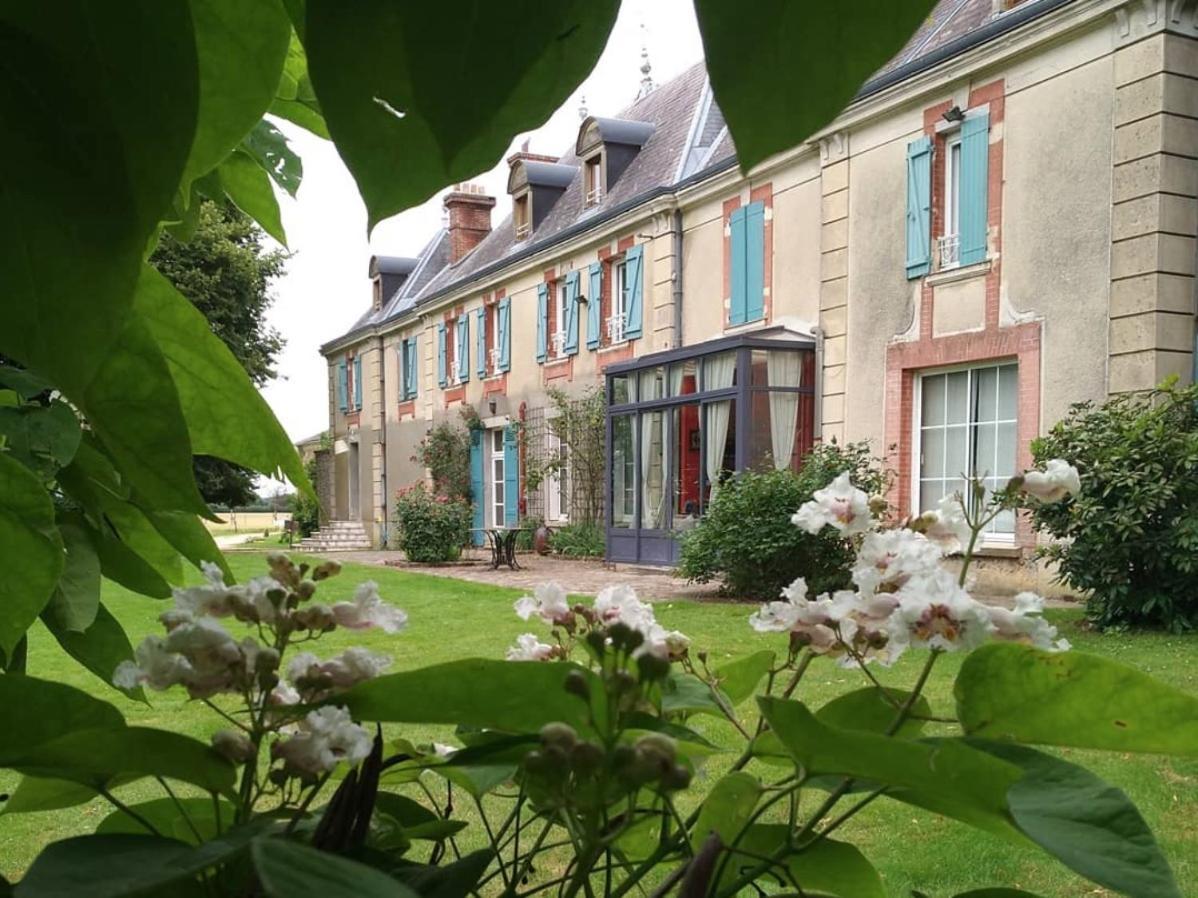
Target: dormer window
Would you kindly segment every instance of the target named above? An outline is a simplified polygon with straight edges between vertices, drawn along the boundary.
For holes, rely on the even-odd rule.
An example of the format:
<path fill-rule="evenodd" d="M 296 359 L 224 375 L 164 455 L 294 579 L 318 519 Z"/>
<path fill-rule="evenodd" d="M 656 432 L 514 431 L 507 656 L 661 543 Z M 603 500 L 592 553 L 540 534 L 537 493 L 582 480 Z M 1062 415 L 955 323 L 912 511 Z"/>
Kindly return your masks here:
<path fill-rule="evenodd" d="M 514 198 L 513 217 L 516 240 L 522 240 L 531 234 L 532 227 L 530 209 L 530 198 L 528 192 Z"/>
<path fill-rule="evenodd" d="M 602 154 L 597 154 L 585 162 L 585 191 L 586 203 L 592 206 L 602 201 L 603 191 L 602 164 Z"/>

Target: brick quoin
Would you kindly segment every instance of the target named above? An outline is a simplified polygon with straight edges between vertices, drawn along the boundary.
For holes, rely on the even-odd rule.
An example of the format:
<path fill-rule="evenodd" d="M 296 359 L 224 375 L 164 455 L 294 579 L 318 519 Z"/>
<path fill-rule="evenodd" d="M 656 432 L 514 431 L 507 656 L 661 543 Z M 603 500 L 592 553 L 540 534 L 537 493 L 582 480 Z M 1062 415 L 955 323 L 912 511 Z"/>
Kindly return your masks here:
<path fill-rule="evenodd" d="M 1041 399 L 1041 325 L 1038 321 L 1000 328 L 999 303 L 1001 280 L 1001 234 L 1003 189 L 1003 140 L 992 136 L 988 156 L 988 257 L 991 266 L 985 276 L 985 312 L 983 331 L 934 337 L 932 327 L 936 290 L 923 278 L 920 285 L 920 332 L 918 340 L 893 343 L 887 347 L 884 393 L 886 444 L 889 464 L 900 473 L 891 497 L 904 515 L 913 506 L 913 458 L 915 406 L 915 377 L 922 371 L 964 364 L 1013 361 L 1018 363 L 1017 430 L 1017 469 L 1031 467 L 1030 441 L 1038 435 Z M 924 133 L 933 138 L 932 193 L 932 242 L 944 234 L 944 151 L 946 135 L 935 133 L 936 124 L 953 104 L 951 99 L 927 108 L 923 113 Z M 969 109 L 988 104 L 991 133 L 1000 135 L 1005 112 L 1005 83 L 1000 79 L 971 89 L 968 102 Z M 1023 548 L 1034 547 L 1036 537 L 1026 517 L 1020 514 L 1016 523 L 1016 543 Z"/>
<path fill-rule="evenodd" d="M 730 316 L 731 312 L 731 247 L 730 224 L 731 215 L 741 206 L 740 196 L 736 196 L 724 201 L 722 207 L 722 219 L 724 232 L 723 243 L 723 286 L 724 324 L 725 328 L 731 326 Z"/>

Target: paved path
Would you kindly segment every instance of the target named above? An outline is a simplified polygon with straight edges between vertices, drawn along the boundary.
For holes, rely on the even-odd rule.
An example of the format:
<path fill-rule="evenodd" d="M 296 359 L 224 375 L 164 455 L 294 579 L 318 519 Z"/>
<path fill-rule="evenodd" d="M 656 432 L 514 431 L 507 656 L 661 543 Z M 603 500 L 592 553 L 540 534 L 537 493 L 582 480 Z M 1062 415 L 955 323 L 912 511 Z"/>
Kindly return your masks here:
<path fill-rule="evenodd" d="M 740 600 L 720 595 L 715 584 L 691 584 L 667 571 L 653 568 L 611 564 L 598 560 L 570 559 L 524 553 L 517 556 L 522 570 L 513 571 L 504 567 L 493 571 L 488 561 L 489 553 L 469 549 L 462 562 L 444 565 L 424 565 L 408 563 L 398 551 L 371 550 L 328 553 L 327 558 L 370 565 L 383 565 L 407 571 L 528 590 L 546 581 L 557 581 L 574 594 L 593 595 L 606 586 L 625 583 L 634 587 L 641 598 L 652 600 L 684 598 L 703 601 L 734 602 Z M 1011 606 L 1011 596 L 976 595 L 980 601 Z M 1047 598 L 1048 607 L 1076 607 L 1075 603 L 1065 599 Z"/>

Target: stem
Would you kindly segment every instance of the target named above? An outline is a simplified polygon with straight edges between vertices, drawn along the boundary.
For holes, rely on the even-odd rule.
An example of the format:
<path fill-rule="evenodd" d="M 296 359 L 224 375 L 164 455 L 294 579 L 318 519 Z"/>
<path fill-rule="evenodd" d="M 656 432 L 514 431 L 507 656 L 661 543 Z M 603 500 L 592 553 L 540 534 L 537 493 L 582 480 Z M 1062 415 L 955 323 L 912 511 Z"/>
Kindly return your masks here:
<path fill-rule="evenodd" d="M 481 800 L 476 796 L 474 800 L 481 820 L 494 852 L 499 871 L 504 883 L 505 889 L 509 889 L 513 888 L 513 884 L 509 880 L 507 874 L 507 869 L 500 852 L 500 846 L 492 829 L 483 808 Z"/>
<path fill-rule="evenodd" d="M 175 807 L 182 817 L 188 828 L 198 843 L 205 841 L 201 835 L 174 792 L 166 781 L 162 776 L 154 777 L 167 793 Z"/>
<path fill-rule="evenodd" d="M 884 794 L 888 787 L 882 786 L 867 795 L 832 821 L 812 839 L 808 845 L 813 844 L 826 837 L 850 818 L 877 798 Z"/>
<path fill-rule="evenodd" d="M 791 679 L 780 695 L 782 699 L 789 699 L 799 684 L 810 665 L 817 655 L 807 649 L 799 662 Z"/>
<path fill-rule="evenodd" d="M 251 732 L 250 728 L 227 713 L 210 700 L 205 698 L 201 700 L 204 704 L 225 720 L 241 730 L 247 733 Z"/>
<path fill-rule="evenodd" d="M 284 831 L 284 835 L 288 835 L 292 833 L 316 796 L 320 791 L 328 780 L 331 775 L 331 771 L 324 774 L 312 788 L 309 793 L 297 808 Z"/>
<path fill-rule="evenodd" d="M 158 836 L 162 835 L 147 819 L 113 796 L 107 789 L 101 788 L 96 791 L 116 808 L 130 817 L 152 834 Z"/>
<path fill-rule="evenodd" d="M 939 656 L 944 652 L 940 649 L 931 649 L 927 660 L 924 665 L 914 686 L 907 699 L 899 709 L 895 719 L 887 729 L 884 735 L 892 736 L 899 730 L 910 714 L 929 678 L 931 671 Z"/>

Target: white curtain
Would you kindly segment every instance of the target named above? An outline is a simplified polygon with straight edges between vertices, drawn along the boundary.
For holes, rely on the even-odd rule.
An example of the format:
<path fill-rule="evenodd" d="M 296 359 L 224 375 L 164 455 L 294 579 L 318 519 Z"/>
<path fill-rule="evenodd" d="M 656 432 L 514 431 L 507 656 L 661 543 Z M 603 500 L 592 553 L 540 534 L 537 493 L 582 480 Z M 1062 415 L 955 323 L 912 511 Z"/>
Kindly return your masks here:
<path fill-rule="evenodd" d="M 663 440 L 663 430 L 664 412 L 650 412 L 641 414 L 642 519 L 640 525 L 641 529 L 659 529 L 662 525 L 662 504 L 664 499 Z"/>
<path fill-rule="evenodd" d="M 731 399 L 706 404 L 706 453 L 705 460 L 707 477 L 710 484 L 709 502 L 715 500 L 725 449 L 732 403 Z M 703 389 L 707 391 L 731 387 L 734 381 L 736 354 L 731 352 L 708 357 L 703 361 Z"/>
<path fill-rule="evenodd" d="M 771 449 L 775 470 L 788 468 L 794 447 L 800 394 L 796 393 L 771 391 L 769 395 L 771 442 Z M 790 387 L 797 388 L 801 386 L 801 354 L 797 352 L 768 350 L 766 354 L 769 387 Z"/>

